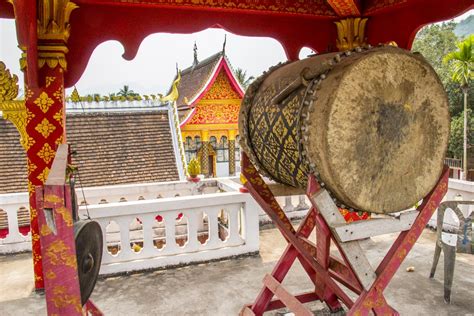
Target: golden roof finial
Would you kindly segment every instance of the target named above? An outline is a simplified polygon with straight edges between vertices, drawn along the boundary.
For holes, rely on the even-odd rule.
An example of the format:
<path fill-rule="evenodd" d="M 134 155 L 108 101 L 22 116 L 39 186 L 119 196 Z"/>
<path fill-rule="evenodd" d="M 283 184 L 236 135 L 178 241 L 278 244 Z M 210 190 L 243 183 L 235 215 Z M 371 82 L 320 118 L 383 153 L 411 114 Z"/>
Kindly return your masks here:
<path fill-rule="evenodd" d="M 160 94 L 159 95 L 159 101 L 163 103 L 169 101 L 173 102 L 177 100 L 179 96 L 178 86 L 181 79 L 181 73 L 178 69 L 177 77 L 173 82 L 171 91 L 168 95 L 164 97 Z"/>
<path fill-rule="evenodd" d="M 76 87 L 74 85 L 73 93 L 72 91 L 71 97 L 71 101 L 77 103 L 78 101 L 79 103 L 81 99 Z"/>
<path fill-rule="evenodd" d="M 10 101 L 15 99 L 18 95 L 18 78 L 15 74 L 12 76 L 4 63 L 0 61 L 0 101 Z"/>

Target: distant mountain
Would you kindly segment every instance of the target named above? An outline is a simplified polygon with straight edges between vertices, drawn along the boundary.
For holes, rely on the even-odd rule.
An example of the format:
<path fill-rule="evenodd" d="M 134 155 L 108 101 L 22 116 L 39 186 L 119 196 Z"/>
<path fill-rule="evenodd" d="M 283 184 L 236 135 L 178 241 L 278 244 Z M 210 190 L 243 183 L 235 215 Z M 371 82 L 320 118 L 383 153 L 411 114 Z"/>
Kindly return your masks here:
<path fill-rule="evenodd" d="M 456 26 L 454 30 L 454 33 L 459 37 L 464 37 L 470 34 L 474 34 L 474 15 L 470 15 L 470 16 L 463 20 L 459 22 Z"/>

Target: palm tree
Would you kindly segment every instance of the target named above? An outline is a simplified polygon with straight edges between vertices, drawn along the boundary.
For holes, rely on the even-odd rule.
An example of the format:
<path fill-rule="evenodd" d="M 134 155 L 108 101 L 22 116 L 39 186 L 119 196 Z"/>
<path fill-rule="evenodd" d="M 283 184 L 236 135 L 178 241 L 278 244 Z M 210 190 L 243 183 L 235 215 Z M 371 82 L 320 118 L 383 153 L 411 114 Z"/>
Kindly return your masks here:
<path fill-rule="evenodd" d="M 247 78 L 247 72 L 240 68 L 238 68 L 235 70 L 235 74 L 237 79 L 244 89 L 246 90 L 247 88 L 250 84 L 255 78 L 252 76 L 251 76 Z"/>
<path fill-rule="evenodd" d="M 447 63 L 451 62 L 453 66 L 452 69 L 452 80 L 460 85 L 462 91 L 464 96 L 464 114 L 463 147 L 463 180 L 467 180 L 467 123 L 468 117 L 467 102 L 469 83 L 474 77 L 474 51 L 473 53 L 474 45 L 474 35 L 471 35 L 463 41 L 457 44 L 458 48 L 456 51 L 449 53 L 444 57 L 443 62 Z"/>
<path fill-rule="evenodd" d="M 117 94 L 119 96 L 121 96 L 126 97 L 138 95 L 134 91 L 130 89 L 128 85 L 124 85 L 122 89 L 121 88 Z"/>

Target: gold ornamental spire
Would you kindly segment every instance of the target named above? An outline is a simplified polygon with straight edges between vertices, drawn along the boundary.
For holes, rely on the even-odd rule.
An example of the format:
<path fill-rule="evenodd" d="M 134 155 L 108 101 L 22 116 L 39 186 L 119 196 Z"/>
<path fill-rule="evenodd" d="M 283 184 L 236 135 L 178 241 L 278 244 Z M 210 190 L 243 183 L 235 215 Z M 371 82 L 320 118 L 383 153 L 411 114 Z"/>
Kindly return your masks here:
<path fill-rule="evenodd" d="M 338 37 L 336 46 L 340 51 L 344 51 L 353 49 L 357 47 L 361 47 L 366 45 L 365 29 L 367 18 L 348 18 L 336 22 Z"/>

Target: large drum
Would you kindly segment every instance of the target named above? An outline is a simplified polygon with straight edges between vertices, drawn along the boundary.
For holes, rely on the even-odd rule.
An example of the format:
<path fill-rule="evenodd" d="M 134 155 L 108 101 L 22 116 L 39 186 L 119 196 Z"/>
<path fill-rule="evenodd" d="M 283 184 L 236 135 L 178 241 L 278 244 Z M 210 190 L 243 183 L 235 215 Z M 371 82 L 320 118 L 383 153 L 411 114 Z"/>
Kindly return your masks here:
<path fill-rule="evenodd" d="M 422 56 L 394 47 L 387 46 L 342 53 L 329 53 L 274 67 L 253 83 L 249 88 L 242 103 L 239 126 L 241 138 L 241 146 L 260 172 L 278 182 L 293 187 L 306 188 L 308 172 L 312 172 L 328 190 L 340 206 L 377 213 L 388 213 L 400 211 L 411 207 L 430 192 L 439 179 L 448 142 L 450 122 L 447 97 L 442 84 L 434 71 Z"/>

